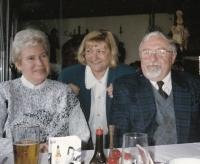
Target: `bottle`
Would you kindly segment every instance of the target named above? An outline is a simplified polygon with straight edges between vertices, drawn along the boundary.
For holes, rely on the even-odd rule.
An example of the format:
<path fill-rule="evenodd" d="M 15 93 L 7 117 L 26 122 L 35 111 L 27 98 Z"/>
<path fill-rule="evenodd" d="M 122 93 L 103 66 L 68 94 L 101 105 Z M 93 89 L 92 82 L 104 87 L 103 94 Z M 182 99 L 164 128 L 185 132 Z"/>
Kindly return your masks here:
<path fill-rule="evenodd" d="M 103 147 L 103 130 L 100 126 L 96 131 L 96 142 L 95 151 L 93 156 L 90 162 L 90 164 L 106 164 L 106 158 L 104 154 Z"/>
<path fill-rule="evenodd" d="M 61 157 L 59 145 L 57 145 L 57 149 L 55 157 L 56 157 L 55 162 L 55 164 L 60 164 L 61 162 Z"/>
<path fill-rule="evenodd" d="M 113 137 L 114 135 L 114 125 L 109 125 L 110 140 L 110 145 L 109 146 L 110 150 L 108 159 L 107 160 L 107 164 L 118 164 L 118 157 L 116 156 L 115 155 L 113 148 L 114 149 Z"/>

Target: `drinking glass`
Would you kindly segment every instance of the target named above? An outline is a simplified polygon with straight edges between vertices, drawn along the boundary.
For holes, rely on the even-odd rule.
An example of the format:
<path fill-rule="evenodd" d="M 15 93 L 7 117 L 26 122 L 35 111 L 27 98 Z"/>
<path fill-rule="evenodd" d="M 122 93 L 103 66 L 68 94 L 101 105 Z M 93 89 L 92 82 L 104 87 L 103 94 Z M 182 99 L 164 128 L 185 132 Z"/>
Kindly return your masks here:
<path fill-rule="evenodd" d="M 147 164 L 148 162 L 148 153 L 147 149 L 148 143 L 147 134 L 134 132 L 135 133 L 125 133 L 123 136 L 122 154 L 122 164 Z"/>
<path fill-rule="evenodd" d="M 19 125 L 15 125 L 13 129 L 13 141 L 14 159 L 14 163 L 17 164 L 38 164 L 39 150 L 40 129 L 40 128 L 38 124 L 21 124 Z"/>

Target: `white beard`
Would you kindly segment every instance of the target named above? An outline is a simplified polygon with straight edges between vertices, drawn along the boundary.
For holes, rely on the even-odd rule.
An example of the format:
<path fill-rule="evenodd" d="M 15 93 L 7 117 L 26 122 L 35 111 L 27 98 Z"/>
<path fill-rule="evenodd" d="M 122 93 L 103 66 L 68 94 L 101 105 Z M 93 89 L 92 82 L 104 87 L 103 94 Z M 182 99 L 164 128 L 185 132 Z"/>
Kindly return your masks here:
<path fill-rule="evenodd" d="M 154 63 L 155 64 L 150 64 L 150 62 L 147 66 L 146 72 L 146 76 L 150 79 L 158 78 L 161 74 L 162 72 L 162 70 L 160 64 Z M 148 69 L 148 65 L 159 65 L 160 67 L 161 68 L 155 69 Z"/>

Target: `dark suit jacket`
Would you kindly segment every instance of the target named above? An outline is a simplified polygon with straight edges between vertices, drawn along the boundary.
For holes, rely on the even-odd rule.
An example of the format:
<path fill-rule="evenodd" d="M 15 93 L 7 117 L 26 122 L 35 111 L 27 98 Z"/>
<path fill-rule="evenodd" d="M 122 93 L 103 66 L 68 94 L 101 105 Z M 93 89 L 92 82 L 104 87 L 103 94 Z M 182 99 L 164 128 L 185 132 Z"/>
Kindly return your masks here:
<path fill-rule="evenodd" d="M 86 89 L 85 84 L 85 66 L 78 64 L 76 65 L 64 68 L 59 75 L 58 80 L 67 84 L 72 83 L 76 85 L 80 88 L 80 92 L 79 92 L 81 100 L 82 100 L 83 106 L 85 113 L 86 119 L 88 122 L 90 114 L 91 98 L 91 90 Z M 110 68 L 108 74 L 107 88 L 110 84 L 111 83 L 113 83 L 115 79 L 121 76 L 128 74 L 135 72 L 134 71 L 133 67 L 123 64 L 119 64 L 119 66 L 115 69 Z M 111 99 L 110 98 L 107 93 L 106 100 L 106 104 L 107 120 L 109 126 L 109 112 Z"/>
<path fill-rule="evenodd" d="M 123 76 L 119 78 L 114 82 L 113 90 L 114 97 L 111 103 L 110 116 L 110 123 L 115 125 L 115 129 L 114 142 L 115 147 L 122 147 L 122 142 L 123 134 L 130 132 L 140 132 L 148 134 L 149 145 L 153 145 L 153 137 L 154 131 L 156 124 L 156 117 L 157 113 L 153 90 L 150 82 L 140 71 L 133 74 Z M 171 71 L 172 85 L 172 90 L 173 96 L 175 117 L 176 121 L 177 139 L 177 143 L 199 142 L 200 140 L 200 78 L 187 73 L 173 70 Z"/>

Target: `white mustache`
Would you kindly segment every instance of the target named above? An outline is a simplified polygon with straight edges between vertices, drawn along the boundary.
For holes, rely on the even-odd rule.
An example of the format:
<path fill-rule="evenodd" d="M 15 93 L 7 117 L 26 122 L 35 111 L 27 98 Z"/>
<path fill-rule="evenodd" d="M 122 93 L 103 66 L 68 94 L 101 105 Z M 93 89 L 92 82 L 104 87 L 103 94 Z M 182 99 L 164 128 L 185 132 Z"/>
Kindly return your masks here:
<path fill-rule="evenodd" d="M 149 63 L 148 62 L 147 67 L 150 66 L 161 66 L 161 64 L 157 63 Z"/>

